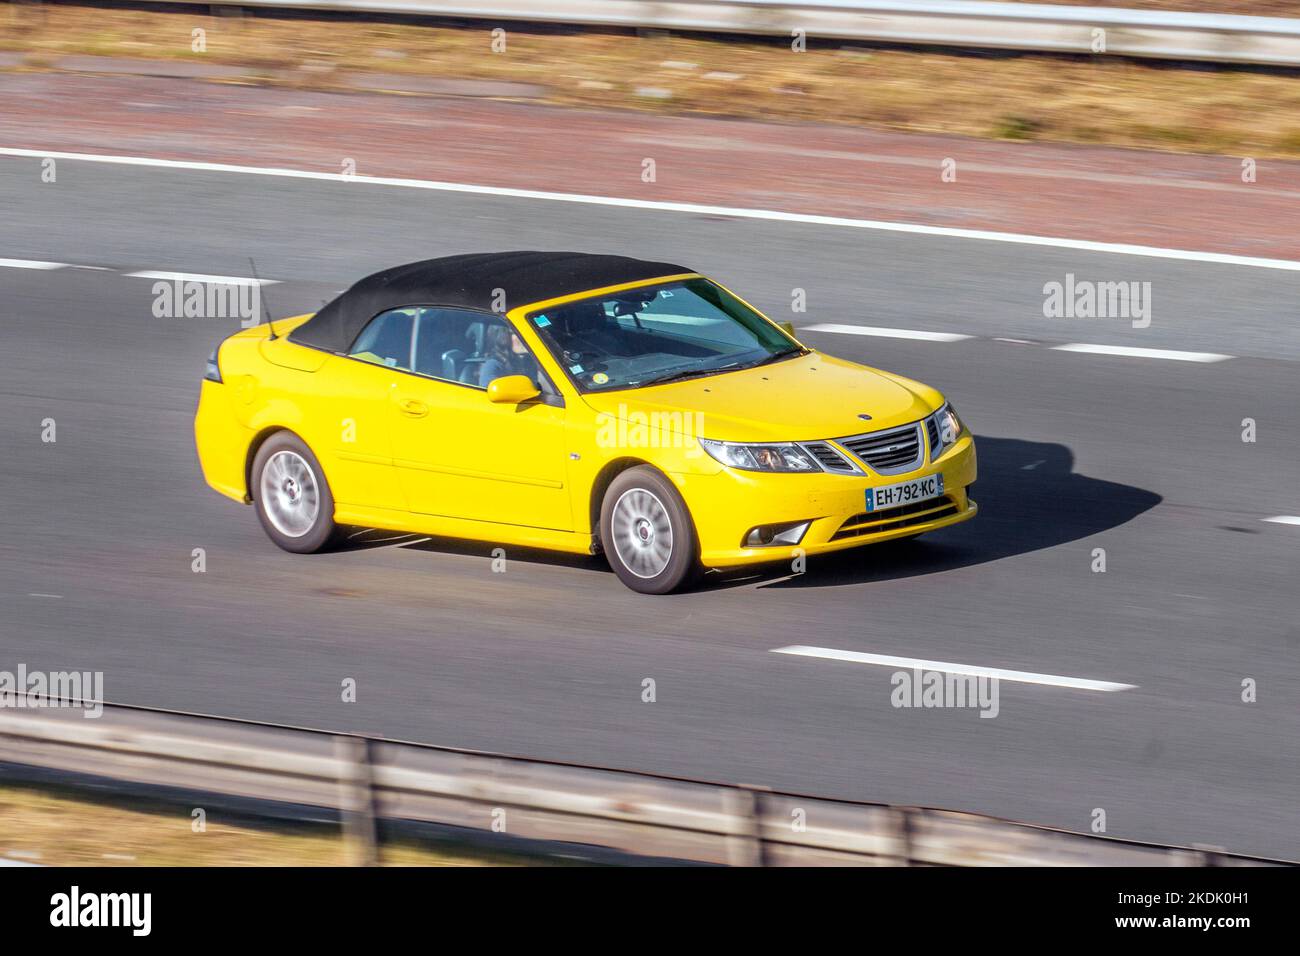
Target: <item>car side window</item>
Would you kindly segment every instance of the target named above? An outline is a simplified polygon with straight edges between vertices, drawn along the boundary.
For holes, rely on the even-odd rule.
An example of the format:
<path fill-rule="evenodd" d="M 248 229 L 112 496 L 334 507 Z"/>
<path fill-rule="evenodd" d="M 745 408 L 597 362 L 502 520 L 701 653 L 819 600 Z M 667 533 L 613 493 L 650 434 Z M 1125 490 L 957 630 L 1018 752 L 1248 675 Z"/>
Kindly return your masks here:
<path fill-rule="evenodd" d="M 350 357 L 394 368 L 408 370 L 412 368 L 412 344 L 416 309 L 405 308 L 387 311 L 373 318 L 361 332 L 349 353 Z"/>
<path fill-rule="evenodd" d="M 419 374 L 484 389 L 495 378 L 518 374 L 526 375 L 546 391 L 540 380 L 544 380 L 537 362 L 514 330 L 503 317 L 487 313 L 436 307 L 421 307 L 415 333 L 413 370 Z"/>

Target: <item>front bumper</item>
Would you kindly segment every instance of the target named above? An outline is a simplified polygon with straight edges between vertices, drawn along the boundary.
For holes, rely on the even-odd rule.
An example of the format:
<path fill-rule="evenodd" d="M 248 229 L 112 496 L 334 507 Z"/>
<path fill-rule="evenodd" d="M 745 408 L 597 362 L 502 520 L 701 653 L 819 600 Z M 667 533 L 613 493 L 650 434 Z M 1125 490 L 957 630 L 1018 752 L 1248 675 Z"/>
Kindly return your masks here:
<path fill-rule="evenodd" d="M 939 459 L 904 475 L 781 474 L 749 472 L 726 468 L 712 475 L 672 475 L 690 510 L 700 542 L 700 560 L 706 567 L 722 568 L 789 560 L 802 556 L 826 553 L 911 536 L 971 519 L 979 510 L 967 492 L 977 475 L 975 441 L 967 433 Z M 866 488 L 893 484 L 938 472 L 943 473 L 945 491 L 942 497 L 908 506 L 864 513 Z M 754 526 L 812 520 L 799 544 L 745 548 L 741 542 Z"/>

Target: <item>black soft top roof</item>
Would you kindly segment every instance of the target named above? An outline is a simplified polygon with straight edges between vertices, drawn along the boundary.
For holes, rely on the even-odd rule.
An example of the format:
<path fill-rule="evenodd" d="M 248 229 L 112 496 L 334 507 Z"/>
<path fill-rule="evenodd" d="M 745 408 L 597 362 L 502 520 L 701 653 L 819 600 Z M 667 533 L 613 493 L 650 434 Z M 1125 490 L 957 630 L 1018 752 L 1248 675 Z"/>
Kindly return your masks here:
<path fill-rule="evenodd" d="M 569 252 L 516 251 L 512 252 L 467 254 L 420 261 L 384 270 L 360 280 L 288 335 L 291 341 L 335 352 L 345 351 L 372 317 L 384 311 L 411 305 L 436 305 L 493 312 L 495 289 L 504 290 L 505 309 L 608 286 L 694 272 L 686 267 L 619 256 Z"/>

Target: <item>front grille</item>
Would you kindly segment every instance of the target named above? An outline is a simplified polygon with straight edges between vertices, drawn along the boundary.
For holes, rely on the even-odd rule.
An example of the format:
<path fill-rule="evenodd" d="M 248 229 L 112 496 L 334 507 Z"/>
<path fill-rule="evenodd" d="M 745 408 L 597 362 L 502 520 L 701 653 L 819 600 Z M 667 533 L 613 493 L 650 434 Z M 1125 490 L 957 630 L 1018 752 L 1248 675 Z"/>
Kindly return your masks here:
<path fill-rule="evenodd" d="M 897 474 L 913 470 L 920 465 L 923 454 L 920 422 L 900 427 L 841 439 L 837 441 L 877 472 L 883 474 Z"/>
<path fill-rule="evenodd" d="M 929 441 L 929 446 L 931 450 L 931 459 L 936 458 L 939 447 L 939 431 L 936 416 L 930 416 L 925 420 Z"/>
<path fill-rule="evenodd" d="M 827 443 L 823 442 L 806 442 L 802 447 L 816 458 L 816 459 L 825 470 L 834 472 L 851 473 L 856 470 L 854 465 L 840 453 Z"/>
<path fill-rule="evenodd" d="M 862 513 L 847 519 L 829 540 L 834 541 L 852 537 L 879 534 L 933 521 L 956 513 L 958 507 L 949 497 L 918 502 L 879 511 Z"/>

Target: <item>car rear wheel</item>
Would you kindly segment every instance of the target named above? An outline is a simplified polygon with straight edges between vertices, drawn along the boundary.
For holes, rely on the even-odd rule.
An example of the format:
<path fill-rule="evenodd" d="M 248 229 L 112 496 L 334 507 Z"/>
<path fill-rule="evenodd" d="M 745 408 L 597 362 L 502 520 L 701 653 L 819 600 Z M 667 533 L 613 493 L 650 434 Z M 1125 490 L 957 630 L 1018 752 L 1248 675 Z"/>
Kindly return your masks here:
<path fill-rule="evenodd" d="M 273 435 L 262 444 L 255 457 L 252 470 L 252 492 L 258 516 L 264 529 L 273 542 L 285 550 L 296 553 L 312 553 L 325 548 L 335 536 L 334 500 L 319 463 L 311 451 L 296 435 L 286 431 Z"/>
<path fill-rule="evenodd" d="M 695 530 L 688 509 L 675 488 L 662 474 L 647 466 L 638 466 L 620 473 L 608 487 L 602 503 L 600 521 L 601 541 L 610 565 L 625 585 L 639 593 L 666 594 L 687 583 L 698 569 L 698 545 Z"/>

